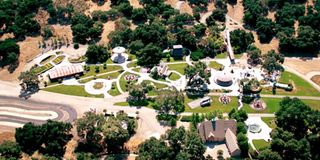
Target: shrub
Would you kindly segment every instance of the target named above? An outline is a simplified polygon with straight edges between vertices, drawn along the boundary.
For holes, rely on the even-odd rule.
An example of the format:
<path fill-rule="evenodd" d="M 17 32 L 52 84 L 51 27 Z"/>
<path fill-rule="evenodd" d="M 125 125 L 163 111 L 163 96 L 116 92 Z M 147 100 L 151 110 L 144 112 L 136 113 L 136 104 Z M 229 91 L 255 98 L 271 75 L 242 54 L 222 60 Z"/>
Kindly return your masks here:
<path fill-rule="evenodd" d="M 74 43 L 74 49 L 78 49 L 79 48 L 79 44 L 78 43 Z"/>
<path fill-rule="evenodd" d="M 185 122 L 191 122 L 192 116 L 182 116 L 182 119 L 181 117 L 180 121 Z"/>
<path fill-rule="evenodd" d="M 100 72 L 100 67 L 99 66 L 95 66 L 95 72 L 98 73 Z"/>
<path fill-rule="evenodd" d="M 196 51 L 191 53 L 190 58 L 194 61 L 198 61 L 200 59 L 204 58 L 204 54 L 200 51 L 198 50 Z"/>

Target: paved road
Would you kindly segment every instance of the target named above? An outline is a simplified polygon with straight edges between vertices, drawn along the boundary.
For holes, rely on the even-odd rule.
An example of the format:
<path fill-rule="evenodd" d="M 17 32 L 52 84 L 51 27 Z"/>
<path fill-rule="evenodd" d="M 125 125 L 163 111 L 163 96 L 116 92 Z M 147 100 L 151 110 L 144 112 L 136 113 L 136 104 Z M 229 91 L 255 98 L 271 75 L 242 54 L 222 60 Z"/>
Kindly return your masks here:
<path fill-rule="evenodd" d="M 73 122 L 77 117 L 77 113 L 75 109 L 66 104 L 48 103 L 38 101 L 30 100 L 26 100 L 16 97 L 12 97 L 8 96 L 0 95 L 0 108 L 3 107 L 10 107 L 28 110 L 43 111 L 43 110 L 56 112 L 58 115 L 58 117 L 53 119 L 53 120 L 69 122 Z M 0 121 L 6 121 L 10 122 L 23 123 L 32 122 L 36 124 L 41 124 L 47 122 L 44 120 L 32 119 L 23 117 L 23 113 L 21 117 L 20 117 L 8 115 L 2 115 L 0 112 Z"/>

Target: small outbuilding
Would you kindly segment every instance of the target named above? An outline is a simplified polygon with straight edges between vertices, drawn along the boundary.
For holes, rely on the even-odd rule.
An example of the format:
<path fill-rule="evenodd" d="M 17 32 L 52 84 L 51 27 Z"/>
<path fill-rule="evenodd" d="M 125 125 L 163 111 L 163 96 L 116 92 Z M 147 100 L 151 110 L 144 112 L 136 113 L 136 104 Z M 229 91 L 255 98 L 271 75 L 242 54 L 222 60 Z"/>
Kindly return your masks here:
<path fill-rule="evenodd" d="M 216 83 L 221 86 L 226 86 L 224 87 L 232 85 L 233 81 L 233 77 L 230 73 L 222 72 L 222 73 L 217 75 L 216 79 Z"/>
<path fill-rule="evenodd" d="M 171 55 L 172 57 L 181 58 L 184 56 L 183 50 L 183 46 L 181 45 L 173 45 L 173 49 Z"/>

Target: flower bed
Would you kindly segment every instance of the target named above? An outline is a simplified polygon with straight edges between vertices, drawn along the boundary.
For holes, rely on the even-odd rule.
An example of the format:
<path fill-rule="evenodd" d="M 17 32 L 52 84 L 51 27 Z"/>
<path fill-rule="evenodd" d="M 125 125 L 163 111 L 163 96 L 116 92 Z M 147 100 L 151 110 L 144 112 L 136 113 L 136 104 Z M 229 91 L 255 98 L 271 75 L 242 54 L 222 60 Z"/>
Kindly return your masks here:
<path fill-rule="evenodd" d="M 48 63 L 44 65 L 36 68 L 33 70 L 37 75 L 41 74 L 51 69 L 52 67 L 53 69 L 53 65 L 50 63 Z"/>
<path fill-rule="evenodd" d="M 59 64 L 64 60 L 65 56 L 63 55 L 61 55 L 59 56 L 53 60 L 53 63 L 57 64 L 55 65 Z"/>

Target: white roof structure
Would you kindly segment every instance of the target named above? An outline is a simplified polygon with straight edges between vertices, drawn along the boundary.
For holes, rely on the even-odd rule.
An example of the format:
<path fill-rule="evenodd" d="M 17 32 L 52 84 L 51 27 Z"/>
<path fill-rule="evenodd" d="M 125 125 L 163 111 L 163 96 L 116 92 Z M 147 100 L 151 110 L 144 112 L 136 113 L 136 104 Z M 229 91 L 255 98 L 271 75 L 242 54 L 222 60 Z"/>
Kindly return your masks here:
<path fill-rule="evenodd" d="M 68 65 L 70 66 L 65 66 L 58 68 L 55 69 L 49 72 L 49 75 L 50 79 L 53 79 L 67 76 L 83 72 L 84 70 L 82 66 L 83 65 Z"/>
<path fill-rule="evenodd" d="M 120 54 L 125 52 L 125 48 L 120 46 L 117 47 L 115 47 L 112 51 L 114 52 L 112 53 L 116 53 Z"/>
<path fill-rule="evenodd" d="M 223 72 L 217 76 L 217 80 L 221 82 L 231 82 L 233 77 L 232 75 L 225 72 Z"/>
<path fill-rule="evenodd" d="M 173 49 L 182 49 L 184 47 L 181 45 L 173 45 Z"/>

